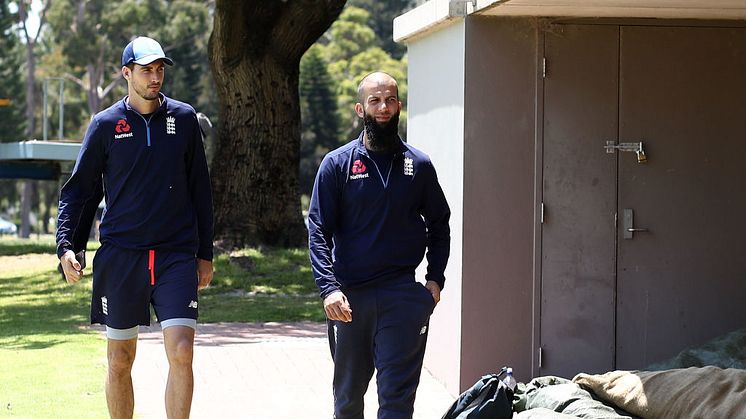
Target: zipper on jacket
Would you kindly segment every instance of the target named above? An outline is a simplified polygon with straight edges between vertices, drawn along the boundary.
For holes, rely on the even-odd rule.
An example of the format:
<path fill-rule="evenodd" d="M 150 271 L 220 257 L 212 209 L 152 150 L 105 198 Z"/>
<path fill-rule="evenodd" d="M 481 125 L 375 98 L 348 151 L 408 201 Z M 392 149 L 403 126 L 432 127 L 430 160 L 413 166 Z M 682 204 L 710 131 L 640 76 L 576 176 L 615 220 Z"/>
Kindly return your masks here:
<path fill-rule="evenodd" d="M 373 163 L 385 189 L 387 189 L 387 186 L 390 179 L 390 175 L 392 171 L 393 167 L 394 161 L 395 160 L 397 155 L 395 153 L 392 158 L 391 162 L 387 176 L 385 180 L 384 179 L 377 164 L 373 158 L 369 156 L 369 160 Z"/>
<path fill-rule="evenodd" d="M 146 125 L 147 145 L 149 148 L 151 145 L 151 141 L 150 128 L 149 123 L 153 116 L 153 114 L 152 113 L 148 119 L 147 119 L 141 114 L 140 113 L 135 111 L 135 113 L 141 117 L 145 123 Z"/>

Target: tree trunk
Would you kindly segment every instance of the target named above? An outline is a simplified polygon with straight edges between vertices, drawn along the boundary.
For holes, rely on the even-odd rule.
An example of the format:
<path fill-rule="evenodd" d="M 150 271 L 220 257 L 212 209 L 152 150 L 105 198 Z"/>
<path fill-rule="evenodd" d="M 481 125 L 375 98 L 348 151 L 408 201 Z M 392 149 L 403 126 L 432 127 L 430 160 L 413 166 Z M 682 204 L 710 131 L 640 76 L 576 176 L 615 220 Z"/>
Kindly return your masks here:
<path fill-rule="evenodd" d="M 30 220 L 31 204 L 33 196 L 33 181 L 29 180 L 24 180 L 22 183 L 20 215 L 21 221 L 21 227 L 18 234 L 22 238 L 29 238 L 30 234 Z"/>
<path fill-rule="evenodd" d="M 88 100 L 88 104 L 90 115 L 94 115 L 101 110 L 101 99 L 99 91 L 100 79 L 100 71 L 93 64 L 89 64 L 86 66 L 88 78 L 87 94 Z"/>
<path fill-rule="evenodd" d="M 35 43 L 26 32 L 26 65 L 27 69 L 26 90 L 26 109 L 25 113 L 27 122 L 26 133 L 26 140 L 34 140 L 35 126 L 34 110 L 35 106 L 35 69 L 36 63 L 35 61 L 34 50 Z M 22 185 L 20 216 L 20 222 L 19 237 L 24 238 L 28 238 L 30 234 L 30 214 L 32 193 L 33 185 L 31 180 L 23 180 Z M 19 2 L 19 16 L 25 23 L 26 11 L 24 2 Z"/>
<path fill-rule="evenodd" d="M 232 98 L 221 110 L 221 125 L 218 132 L 221 139 L 227 138 L 232 140 L 219 142 L 216 157 L 213 162 L 214 199 L 216 210 L 216 231 L 218 238 L 233 246 L 263 244 L 297 246 L 305 241 L 297 177 L 299 161 L 299 106 L 293 95 L 297 95 L 297 73 L 265 57 L 263 62 L 246 63 L 233 70 L 229 77 L 216 77 L 221 95 Z M 246 86 L 252 87 L 246 92 Z"/>
<path fill-rule="evenodd" d="M 34 52 L 34 48 L 44 25 L 44 19 L 49 2 L 42 2 L 43 8 L 41 13 L 39 27 L 34 38 L 31 38 L 26 27 L 27 13 L 27 6 L 26 1 L 17 1 L 18 11 L 18 18 L 25 36 L 26 46 L 26 61 L 27 69 L 26 92 L 26 115 L 27 123 L 26 138 L 29 140 L 33 139 L 35 131 L 35 121 L 34 117 L 35 99 L 35 70 L 36 62 Z M 28 238 L 30 231 L 30 216 L 31 200 L 33 193 L 33 185 L 30 180 L 23 181 L 21 200 L 21 227 L 19 231 L 19 236 L 23 238 Z"/>
<path fill-rule="evenodd" d="M 57 205 L 58 199 L 58 193 L 57 182 L 49 181 L 44 182 L 40 182 L 38 186 L 43 192 L 43 202 L 40 198 L 40 206 L 44 205 L 43 212 L 40 207 L 39 213 L 42 213 L 42 233 L 47 234 L 54 231 L 54 224 L 50 222 L 52 208 Z"/>
<path fill-rule="evenodd" d="M 307 241 L 300 205 L 299 182 L 300 114 L 298 84 L 300 57 L 337 18 L 346 0 L 296 0 L 292 2 L 217 0 L 213 30 L 209 45 L 209 54 L 220 105 L 220 122 L 216 152 L 212 168 L 216 240 L 228 248 L 254 245 L 301 246 Z"/>

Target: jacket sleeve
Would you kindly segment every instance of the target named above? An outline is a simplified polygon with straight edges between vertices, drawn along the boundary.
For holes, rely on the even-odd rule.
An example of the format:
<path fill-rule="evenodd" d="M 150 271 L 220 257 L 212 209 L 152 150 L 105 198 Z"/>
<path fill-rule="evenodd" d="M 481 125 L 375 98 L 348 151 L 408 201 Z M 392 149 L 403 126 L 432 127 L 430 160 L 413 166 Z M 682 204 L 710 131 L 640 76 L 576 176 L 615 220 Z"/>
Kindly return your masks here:
<path fill-rule="evenodd" d="M 210 177 L 201 134 L 197 120 L 196 113 L 192 113 L 193 126 L 189 151 L 187 158 L 187 172 L 188 186 L 192 202 L 197 218 L 198 241 L 197 257 L 204 260 L 213 261 L 213 239 L 214 235 L 213 204 Z"/>
<path fill-rule="evenodd" d="M 98 120 L 94 118 L 88 128 L 86 133 L 73 171 L 69 179 L 63 186 L 60 193 L 56 239 L 57 243 L 57 256 L 61 257 L 67 250 L 76 250 L 76 245 L 80 246 L 78 237 L 84 233 L 82 229 L 90 228 L 90 224 L 86 225 L 80 221 L 86 206 L 98 205 L 103 194 L 102 183 L 102 175 L 106 157 L 105 143 L 100 133 L 100 128 Z"/>
<path fill-rule="evenodd" d="M 450 232 L 449 221 L 451 213 L 444 194 L 438 180 L 434 166 L 428 161 L 426 168 L 428 173 L 421 213 L 425 221 L 427 230 L 427 250 L 426 257 L 428 261 L 426 279 L 434 281 L 440 286 L 441 291 L 444 287 L 445 277 L 444 273 L 450 253 Z"/>
<path fill-rule="evenodd" d="M 78 226 L 75 230 L 72 240 L 72 250 L 76 253 L 86 249 L 91 230 L 96 214 L 98 210 L 98 206 L 102 199 L 104 193 L 103 189 L 102 178 L 98 178 L 93 190 L 93 194 L 90 199 L 87 200 L 81 212 L 79 220 Z"/>
<path fill-rule="evenodd" d="M 316 177 L 310 203 L 308 220 L 309 230 L 309 243 L 310 257 L 314 278 L 322 299 L 340 289 L 340 284 L 336 278 L 334 273 L 332 252 L 333 248 L 333 236 L 336 228 L 339 215 L 339 187 L 332 159 L 327 155 L 322 162 Z"/>

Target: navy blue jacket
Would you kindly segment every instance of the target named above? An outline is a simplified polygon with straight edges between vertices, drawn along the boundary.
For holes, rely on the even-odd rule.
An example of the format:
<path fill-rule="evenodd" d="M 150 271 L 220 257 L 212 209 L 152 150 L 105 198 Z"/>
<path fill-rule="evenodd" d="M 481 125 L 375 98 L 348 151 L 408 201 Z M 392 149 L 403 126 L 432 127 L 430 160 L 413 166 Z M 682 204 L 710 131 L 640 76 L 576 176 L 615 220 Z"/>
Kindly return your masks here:
<path fill-rule="evenodd" d="M 211 186 L 196 113 L 190 105 L 161 95 L 162 105 L 147 119 L 129 106 L 125 98 L 94 116 L 88 128 L 72 175 L 62 188 L 60 196 L 57 237 L 57 256 L 73 249 L 73 237 L 76 230 L 84 227 L 79 222 L 85 204 L 96 197 L 96 187 L 100 188 L 102 176 L 106 206 L 100 228 L 101 242 L 128 249 L 148 250 L 155 249 L 193 253 L 201 259 L 212 260 L 213 220 Z"/>
<path fill-rule="evenodd" d="M 365 147 L 362 133 L 357 139 L 327 154 L 321 164 L 316 177 L 309 210 L 309 249 L 314 276 L 322 298 L 335 291 L 358 287 L 408 276 L 413 277 L 416 268 L 422 260 L 426 250 L 428 262 L 426 280 L 433 280 L 443 289 L 445 279 L 444 272 L 449 255 L 450 239 L 449 219 L 450 210 L 438 181 L 434 167 L 426 154 L 403 142 L 395 154 L 389 173 L 380 173 Z"/>

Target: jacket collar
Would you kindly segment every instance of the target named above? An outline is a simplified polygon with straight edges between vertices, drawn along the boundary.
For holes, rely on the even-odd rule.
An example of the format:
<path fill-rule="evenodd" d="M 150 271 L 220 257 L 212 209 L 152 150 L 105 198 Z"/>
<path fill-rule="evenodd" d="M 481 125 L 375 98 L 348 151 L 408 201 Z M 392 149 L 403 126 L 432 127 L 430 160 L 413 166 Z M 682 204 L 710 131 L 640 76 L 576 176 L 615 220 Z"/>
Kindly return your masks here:
<path fill-rule="evenodd" d="M 159 107 L 153 112 L 153 116 L 154 115 L 166 110 L 168 105 L 168 99 L 163 93 L 159 93 L 159 97 L 160 103 Z M 130 106 L 129 101 L 129 95 L 125 95 L 121 101 L 125 110 L 131 111 L 139 114 L 139 112 Z"/>

